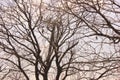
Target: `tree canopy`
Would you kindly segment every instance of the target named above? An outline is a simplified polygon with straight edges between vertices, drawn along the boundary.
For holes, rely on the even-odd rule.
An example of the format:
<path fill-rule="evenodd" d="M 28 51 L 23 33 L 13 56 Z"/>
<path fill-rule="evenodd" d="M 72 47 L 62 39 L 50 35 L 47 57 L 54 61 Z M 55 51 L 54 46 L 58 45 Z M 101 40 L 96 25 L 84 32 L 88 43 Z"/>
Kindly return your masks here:
<path fill-rule="evenodd" d="M 120 5 L 118 0 L 49 0 L 48 2 L 43 0 L 10 0 L 10 2 L 1 2 L 0 7 L 0 65 L 0 79 L 3 80 L 102 80 L 119 79 L 120 69 L 120 46 L 119 48 L 120 42 Z"/>

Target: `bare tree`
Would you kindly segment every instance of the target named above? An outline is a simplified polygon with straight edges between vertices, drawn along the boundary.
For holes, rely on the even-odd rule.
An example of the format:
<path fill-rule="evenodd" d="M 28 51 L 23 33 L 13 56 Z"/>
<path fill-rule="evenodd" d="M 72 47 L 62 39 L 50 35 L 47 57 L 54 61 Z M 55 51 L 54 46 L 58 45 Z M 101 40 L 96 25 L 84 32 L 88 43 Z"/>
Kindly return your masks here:
<path fill-rule="evenodd" d="M 74 80 L 95 80 L 106 79 L 111 76 L 117 75 L 120 66 L 119 63 L 119 22 L 119 18 L 116 16 L 119 16 L 119 5 L 116 1 L 112 0 L 106 1 L 108 0 L 88 0 L 84 1 L 80 0 L 63 0 L 55 1 L 57 0 L 52 0 L 47 3 L 41 0 L 41 1 L 36 3 L 34 0 L 12 0 L 11 5 L 8 5 L 3 3 L 0 9 L 0 45 L 1 53 L 0 58 L 1 62 L 1 67 L 0 72 L 1 70 L 2 75 L 0 76 L 1 80 L 34 80 L 32 79 L 39 80 L 65 80 L 69 79 Z"/>
<path fill-rule="evenodd" d="M 113 72 L 118 72 L 115 70 L 119 69 L 119 51 L 120 49 L 118 48 L 120 39 L 119 29 L 119 2 L 116 1 L 118 0 L 61 0 L 62 4 L 61 2 L 62 7 L 60 7 L 61 9 L 62 10 L 68 13 L 76 18 L 80 21 L 83 22 L 81 28 L 82 28 L 85 30 L 83 31 L 84 37 L 88 37 L 86 39 L 90 38 L 91 39 L 95 39 L 90 41 L 86 40 L 84 41 L 90 42 L 89 46 L 91 44 L 95 45 L 92 47 L 95 48 L 96 53 L 95 53 L 97 57 L 96 62 L 95 60 L 93 61 L 94 65 L 98 66 L 102 64 L 104 64 L 98 69 L 103 69 L 105 68 L 105 72 L 104 70 L 100 71 L 99 76 L 95 78 L 95 80 L 99 80 L 101 78 L 106 77 L 110 75 L 113 75 Z M 98 46 L 101 48 L 96 48 L 95 47 L 98 42 Z M 111 49 L 107 49 L 110 47 L 112 47 Z M 91 61 L 90 63 L 93 65 Z M 93 69 L 95 70 L 94 67 Z M 104 68 L 102 68 L 103 66 Z M 93 78 L 92 80 L 94 80 Z M 97 39 L 97 42 L 96 41 Z M 106 65 L 108 66 L 105 66 Z"/>
<path fill-rule="evenodd" d="M 3 5 L 3 7 L 1 7 L 0 26 L 0 37 L 1 35 L 0 42 L 0 47 L 2 51 L 3 52 L 1 52 L 3 56 L 0 57 L 0 59 L 6 62 L 7 67 L 6 67 L 8 71 L 3 76 L 1 79 L 9 79 L 7 78 L 14 79 L 22 79 L 20 78 L 21 74 L 23 76 L 22 80 L 30 80 L 32 75 L 34 76 L 36 80 L 40 80 L 40 78 L 43 78 L 43 80 L 48 80 L 52 75 L 56 75 L 52 79 L 59 80 L 63 78 L 63 80 L 68 76 L 74 74 L 70 72 L 69 73 L 69 68 L 74 60 L 73 57 L 75 53 L 74 51 L 74 47 L 78 44 L 78 40 L 73 38 L 75 34 L 79 28 L 79 26 L 73 23 L 76 20 L 72 20 L 72 17 L 69 17 L 69 14 L 61 12 L 56 12 L 46 7 L 48 6 L 41 1 L 40 4 L 34 4 L 33 0 L 29 0 L 25 1 L 21 0 L 17 1 L 18 0 L 13 0 L 12 2 L 12 6 L 7 5 Z M 19 73 L 19 77 L 16 77 L 17 75 L 14 76 L 13 74 L 16 74 Z M 61 77 L 62 73 L 64 75 Z M 46 46 L 45 48 L 44 50 L 44 46 Z"/>

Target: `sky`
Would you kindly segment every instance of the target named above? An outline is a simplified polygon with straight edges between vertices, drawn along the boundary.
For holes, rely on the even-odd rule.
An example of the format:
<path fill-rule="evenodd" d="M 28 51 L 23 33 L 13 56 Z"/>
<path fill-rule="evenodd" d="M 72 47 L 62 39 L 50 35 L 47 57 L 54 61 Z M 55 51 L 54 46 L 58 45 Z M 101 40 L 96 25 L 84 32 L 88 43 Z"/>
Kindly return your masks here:
<path fill-rule="evenodd" d="M 13 0 L 0 0 L 0 4 L 9 5 L 13 5 L 11 1 Z M 39 0 L 34 0 L 35 3 L 39 3 L 41 1 Z M 50 2 L 48 0 L 44 0 L 46 2 Z M 120 3 L 120 0 L 116 0 L 119 1 Z M 105 49 L 105 48 L 104 47 L 104 49 Z"/>

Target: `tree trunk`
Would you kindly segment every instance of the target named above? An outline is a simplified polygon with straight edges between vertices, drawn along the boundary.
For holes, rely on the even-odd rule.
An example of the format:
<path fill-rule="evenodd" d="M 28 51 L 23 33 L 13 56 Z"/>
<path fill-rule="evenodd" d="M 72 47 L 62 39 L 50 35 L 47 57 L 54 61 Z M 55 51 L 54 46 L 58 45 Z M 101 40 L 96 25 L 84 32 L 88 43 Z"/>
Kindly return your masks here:
<path fill-rule="evenodd" d="M 47 74 L 44 74 L 43 79 L 44 80 L 48 80 L 48 78 Z"/>

